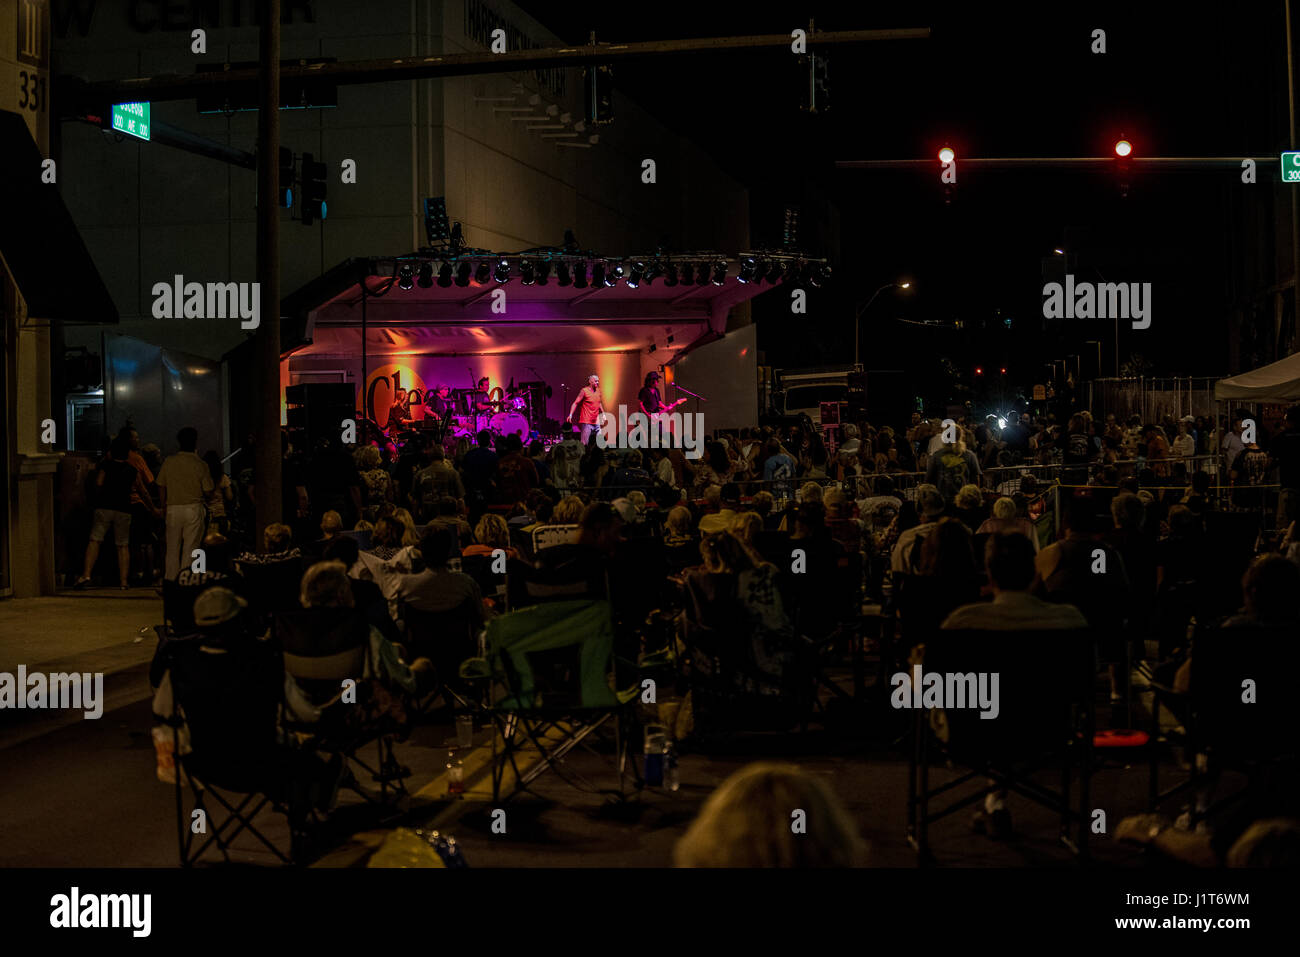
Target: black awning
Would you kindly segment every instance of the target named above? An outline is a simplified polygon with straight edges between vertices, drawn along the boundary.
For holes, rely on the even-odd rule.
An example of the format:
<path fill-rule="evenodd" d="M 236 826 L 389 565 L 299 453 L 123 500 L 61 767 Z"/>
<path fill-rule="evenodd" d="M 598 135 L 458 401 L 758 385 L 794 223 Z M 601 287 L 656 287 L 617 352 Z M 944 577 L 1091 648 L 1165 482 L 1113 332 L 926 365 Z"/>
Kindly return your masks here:
<path fill-rule="evenodd" d="M 118 323 L 119 314 L 56 185 L 41 183 L 43 157 L 22 116 L 0 109 L 0 174 L 9 190 L 0 203 L 0 250 L 33 319 L 83 323 Z"/>

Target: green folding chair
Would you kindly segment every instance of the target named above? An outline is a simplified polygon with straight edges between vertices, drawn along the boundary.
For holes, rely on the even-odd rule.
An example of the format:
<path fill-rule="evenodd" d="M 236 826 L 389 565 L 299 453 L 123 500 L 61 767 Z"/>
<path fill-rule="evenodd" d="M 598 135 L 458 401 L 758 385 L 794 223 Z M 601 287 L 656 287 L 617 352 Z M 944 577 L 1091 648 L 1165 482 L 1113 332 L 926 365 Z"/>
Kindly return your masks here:
<path fill-rule="evenodd" d="M 507 801 L 549 769 L 575 787 L 625 798 L 629 735 L 634 717 L 635 687 L 620 692 L 614 689 L 613 622 L 609 602 L 601 600 L 574 600 L 524 607 L 493 619 L 485 630 L 485 656 L 464 661 L 460 668 L 461 678 L 485 684 L 484 711 L 494 726 L 492 766 L 493 799 L 500 802 L 507 769 L 514 772 L 514 782 L 506 796 Z M 597 755 L 588 739 L 602 728 L 613 729 L 614 759 L 619 779 L 617 791 L 595 787 L 563 760 L 578 745 Z M 526 764 L 520 757 L 535 759 Z"/>

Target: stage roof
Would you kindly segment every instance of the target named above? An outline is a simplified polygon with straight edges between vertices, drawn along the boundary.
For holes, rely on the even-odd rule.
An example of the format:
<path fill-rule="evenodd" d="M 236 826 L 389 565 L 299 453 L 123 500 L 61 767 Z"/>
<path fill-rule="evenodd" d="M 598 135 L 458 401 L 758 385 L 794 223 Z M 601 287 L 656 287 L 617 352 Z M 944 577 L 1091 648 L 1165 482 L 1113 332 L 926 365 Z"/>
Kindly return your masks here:
<path fill-rule="evenodd" d="M 737 279 L 738 265 L 732 262 L 724 285 L 664 285 L 661 278 L 633 289 L 622 283 L 612 287 L 560 287 L 553 276 L 546 285 L 523 285 L 516 274 L 508 283 L 441 287 L 401 289 L 388 275 L 369 275 L 365 280 L 366 350 L 371 355 L 453 355 L 570 352 L 589 353 L 643 351 L 653 346 L 674 353 L 702 338 L 712 339 L 724 331 L 730 308 L 774 287 L 767 282 L 742 283 Z M 373 272 L 374 260 L 348 261 L 284 300 L 284 315 L 303 315 L 310 344 L 285 348 L 295 356 L 361 354 L 362 290 L 359 274 Z M 504 291 L 504 312 L 493 312 L 494 290 Z"/>

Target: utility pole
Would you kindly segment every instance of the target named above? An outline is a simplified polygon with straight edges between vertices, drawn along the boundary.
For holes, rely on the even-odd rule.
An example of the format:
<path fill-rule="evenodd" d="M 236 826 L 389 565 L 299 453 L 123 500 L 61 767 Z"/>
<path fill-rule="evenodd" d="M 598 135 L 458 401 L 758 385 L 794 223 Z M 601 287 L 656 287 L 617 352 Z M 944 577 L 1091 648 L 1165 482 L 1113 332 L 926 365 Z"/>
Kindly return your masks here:
<path fill-rule="evenodd" d="M 1294 72 L 1291 5 L 1290 0 L 1284 0 L 1286 42 L 1289 120 L 1289 137 L 1287 149 L 1295 149 L 1296 139 L 1295 80 Z M 1290 191 L 1293 274 L 1293 315 L 1300 316 L 1300 199 L 1294 186 Z M 1281 310 L 1276 310 L 1273 348 L 1277 348 L 1281 330 Z"/>
<path fill-rule="evenodd" d="M 256 334 L 254 395 L 258 406 L 255 475 L 256 534 L 259 549 L 266 526 L 281 521 L 282 483 L 280 372 L 280 333 L 278 159 L 279 135 L 281 0 L 264 0 L 259 41 L 261 100 L 258 119 L 257 274 L 260 285 L 260 324 Z"/>

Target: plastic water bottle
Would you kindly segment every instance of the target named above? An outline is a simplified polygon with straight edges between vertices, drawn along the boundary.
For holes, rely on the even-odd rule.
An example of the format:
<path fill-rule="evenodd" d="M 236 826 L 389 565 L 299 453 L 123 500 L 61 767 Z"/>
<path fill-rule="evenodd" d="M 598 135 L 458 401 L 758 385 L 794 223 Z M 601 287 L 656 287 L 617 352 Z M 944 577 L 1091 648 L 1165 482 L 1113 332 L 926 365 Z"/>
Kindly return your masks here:
<path fill-rule="evenodd" d="M 449 794 L 455 796 L 464 795 L 464 768 L 463 761 L 455 756 L 453 752 L 449 752 L 448 760 L 446 766 L 449 785 Z"/>
<path fill-rule="evenodd" d="M 644 781 L 647 786 L 659 787 L 663 785 L 664 757 L 666 748 L 664 728 L 657 725 L 648 725 L 645 730 L 644 757 Z"/>
<path fill-rule="evenodd" d="M 664 784 L 669 791 L 675 792 L 679 790 L 680 782 L 677 755 L 673 743 L 669 742 L 665 745 L 663 761 L 664 767 Z"/>

